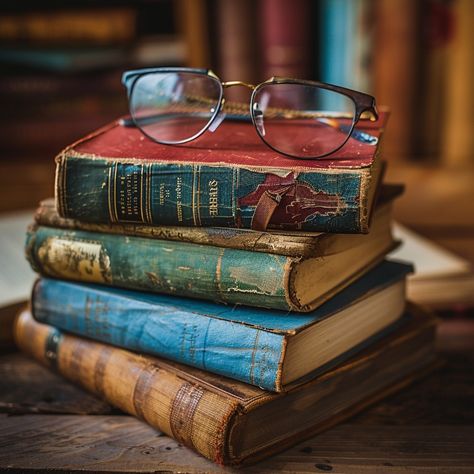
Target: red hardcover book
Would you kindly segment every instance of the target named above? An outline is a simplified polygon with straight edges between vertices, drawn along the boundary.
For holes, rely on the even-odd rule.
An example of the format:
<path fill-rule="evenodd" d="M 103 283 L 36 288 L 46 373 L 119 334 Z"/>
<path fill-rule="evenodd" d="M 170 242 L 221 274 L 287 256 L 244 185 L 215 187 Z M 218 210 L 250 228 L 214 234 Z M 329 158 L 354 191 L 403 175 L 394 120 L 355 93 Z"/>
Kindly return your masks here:
<path fill-rule="evenodd" d="M 262 0 L 261 5 L 263 60 L 264 77 L 277 76 L 303 78 L 307 77 L 310 71 L 311 43 L 311 15 L 310 2 L 306 0 Z"/>
<path fill-rule="evenodd" d="M 206 133 L 198 139 L 184 146 L 171 146 L 157 144 L 144 137 L 138 129 L 125 127 L 115 122 L 87 136 L 65 149 L 57 158 L 56 197 L 60 216 L 74 218 L 87 222 L 110 223 L 137 223 L 161 225 L 208 226 L 285 229 L 315 231 L 360 233 L 367 232 L 376 189 L 381 173 L 378 147 L 351 138 L 342 149 L 324 159 L 314 160 L 299 160 L 286 157 L 267 147 L 258 137 L 251 124 L 239 122 L 226 121 L 213 133 Z M 362 120 L 358 128 L 369 134 L 380 138 L 388 115 L 383 112 L 377 122 Z"/>

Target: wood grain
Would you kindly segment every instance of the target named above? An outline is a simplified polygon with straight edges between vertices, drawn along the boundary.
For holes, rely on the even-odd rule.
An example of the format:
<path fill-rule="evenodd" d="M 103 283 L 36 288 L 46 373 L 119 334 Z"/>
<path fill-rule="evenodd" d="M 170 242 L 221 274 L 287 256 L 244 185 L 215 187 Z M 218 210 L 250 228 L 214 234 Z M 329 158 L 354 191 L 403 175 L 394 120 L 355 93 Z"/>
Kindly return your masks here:
<path fill-rule="evenodd" d="M 343 424 L 266 461 L 245 469 L 222 468 L 197 455 L 134 418 L 117 416 L 28 415 L 20 418 L 1 415 L 0 420 L 2 430 L 0 437 L 0 465 L 8 471 L 31 470 L 59 470 L 71 472 L 155 472 L 218 473 L 244 472 L 253 473 L 298 472 L 302 473 L 329 472 L 337 473 L 424 472 L 450 473 L 455 472 L 471 472 L 474 461 L 471 442 L 474 437 L 474 426 L 426 426 L 422 425 L 404 426 L 363 426 L 355 424 Z"/>
<path fill-rule="evenodd" d="M 50 371 L 32 360 L 17 352 L 2 356 L 0 360 L 0 413 L 17 414 L 43 413 L 52 414 L 100 414 L 105 415 L 120 412 L 103 401 L 68 382 L 58 375 Z"/>

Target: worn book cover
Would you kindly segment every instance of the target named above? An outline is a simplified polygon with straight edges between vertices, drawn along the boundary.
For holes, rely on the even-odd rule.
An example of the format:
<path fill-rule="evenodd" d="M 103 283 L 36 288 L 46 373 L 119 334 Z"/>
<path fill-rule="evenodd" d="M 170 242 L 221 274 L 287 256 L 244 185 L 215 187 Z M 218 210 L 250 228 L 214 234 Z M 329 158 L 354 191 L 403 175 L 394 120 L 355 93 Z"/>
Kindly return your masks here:
<path fill-rule="evenodd" d="M 326 158 L 314 160 L 299 160 L 286 157 L 270 149 L 258 137 L 250 123 L 225 121 L 214 133 L 209 132 L 189 144 L 178 146 L 160 145 L 148 139 L 136 128 L 122 126 L 119 120 L 87 136 L 68 147 L 57 156 L 56 189 L 57 208 L 61 216 L 88 222 L 106 223 L 253 228 L 267 227 L 273 229 L 358 233 L 367 233 L 377 186 L 380 180 L 381 170 L 379 155 L 380 146 L 366 143 L 351 137 L 343 148 Z M 357 126 L 362 132 L 380 139 L 388 117 L 383 111 L 376 122 L 361 120 Z M 265 224 L 255 217 L 257 209 L 272 209 Z"/>
<path fill-rule="evenodd" d="M 250 229 L 214 227 L 163 226 L 140 224 L 113 224 L 85 222 L 74 219 L 61 217 L 57 211 L 54 199 L 50 198 L 41 201 L 35 213 L 34 219 L 36 224 L 43 226 L 82 230 L 93 232 L 119 234 L 165 240 L 178 241 L 261 252 L 297 257 L 323 256 L 347 248 L 356 246 L 367 239 L 367 235 L 353 234 L 336 234 L 332 233 L 276 230 L 259 231 Z M 376 233 L 381 221 L 390 221 L 394 199 L 401 195 L 403 191 L 403 186 L 394 184 L 383 184 L 376 202 L 372 218 L 372 222 L 376 221 L 369 235 Z"/>
<path fill-rule="evenodd" d="M 236 248 L 197 244 L 178 240 L 166 240 L 126 235 L 119 233 L 107 233 L 36 225 L 29 229 L 26 245 L 26 254 L 33 268 L 42 275 L 64 279 L 102 284 L 124 288 L 211 300 L 217 302 L 231 304 L 241 304 L 288 311 L 307 312 L 319 306 L 381 261 L 387 252 L 396 246 L 391 234 L 389 207 L 376 213 L 370 234 L 348 234 L 344 235 L 326 234 L 329 238 L 317 240 L 312 254 L 304 256 L 252 251 Z"/>
<path fill-rule="evenodd" d="M 332 362 L 335 358 L 368 344 L 367 340 L 376 336 L 401 318 L 405 308 L 405 276 L 412 270 L 411 266 L 393 262 L 384 262 L 313 312 L 297 314 L 246 307 L 234 307 L 184 298 L 127 291 L 95 285 L 76 284 L 54 279 L 41 279 L 36 282 L 32 295 L 32 313 L 37 320 L 76 334 L 132 350 L 165 357 L 274 391 L 283 391 L 287 385 Z"/>
<path fill-rule="evenodd" d="M 169 436 L 215 462 L 224 464 L 252 462 L 284 449 L 348 418 L 370 404 L 403 387 L 421 375 L 434 361 L 435 326 L 433 318 L 412 306 L 407 323 L 394 333 L 336 368 L 283 394 L 271 393 L 249 385 L 165 360 L 140 355 L 91 340 L 63 333 L 51 326 L 36 322 L 28 311 L 21 313 L 15 323 L 15 339 L 20 348 L 45 364 L 49 365 L 70 380 L 81 385 L 124 411 L 140 418 Z"/>

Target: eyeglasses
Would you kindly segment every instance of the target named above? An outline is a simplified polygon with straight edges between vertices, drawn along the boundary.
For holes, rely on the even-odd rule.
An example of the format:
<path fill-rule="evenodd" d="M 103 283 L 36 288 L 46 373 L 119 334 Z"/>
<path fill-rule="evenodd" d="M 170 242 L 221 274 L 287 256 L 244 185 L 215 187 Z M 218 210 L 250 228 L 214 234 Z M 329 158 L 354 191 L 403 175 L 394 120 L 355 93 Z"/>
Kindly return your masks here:
<path fill-rule="evenodd" d="M 211 70 L 184 68 L 153 68 L 124 72 L 122 82 L 127 90 L 132 121 L 123 121 L 123 125 L 135 125 L 149 138 L 161 144 L 176 145 L 187 143 L 199 137 L 206 131 L 215 131 L 225 117 L 234 120 L 244 120 L 252 122 L 262 140 L 275 151 L 294 158 L 315 159 L 324 157 L 339 150 L 350 138 L 369 145 L 376 145 L 379 138 L 354 128 L 360 120 L 376 120 L 378 116 L 374 97 L 367 94 L 320 82 L 275 77 L 257 85 L 238 81 L 222 82 Z M 243 86 L 252 90 L 250 105 L 236 102 L 225 102 L 224 89 L 233 86 Z"/>

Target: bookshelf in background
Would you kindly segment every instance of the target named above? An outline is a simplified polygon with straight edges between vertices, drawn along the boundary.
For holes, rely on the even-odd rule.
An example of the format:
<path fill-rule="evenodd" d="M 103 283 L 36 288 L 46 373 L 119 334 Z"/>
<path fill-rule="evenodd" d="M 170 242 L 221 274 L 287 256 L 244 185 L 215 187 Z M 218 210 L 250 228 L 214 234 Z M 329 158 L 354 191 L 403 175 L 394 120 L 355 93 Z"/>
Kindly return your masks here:
<path fill-rule="evenodd" d="M 443 162 L 449 165 L 465 165 L 473 162 L 474 138 L 473 132 L 474 128 L 474 55 L 472 49 L 474 42 L 474 30 L 473 26 L 474 10 L 474 2 L 470 0 L 457 0 L 453 6 L 453 27 L 446 67 L 447 74 L 446 81 L 446 105 L 444 113 L 445 128 L 441 144 L 441 154 Z"/>
<path fill-rule="evenodd" d="M 0 115 L 0 160 L 49 161 L 66 145 L 83 134 L 114 119 L 127 112 L 126 96 L 120 81 L 122 71 L 130 68 L 165 65 L 186 65 L 189 60 L 188 34 L 178 28 L 180 11 L 174 0 L 139 1 L 124 7 L 124 2 L 72 3 L 58 7 L 54 2 L 46 2 L 37 6 L 26 1 L 0 8 L 0 100 L 2 104 Z M 186 2 L 188 10 L 193 2 Z"/>

